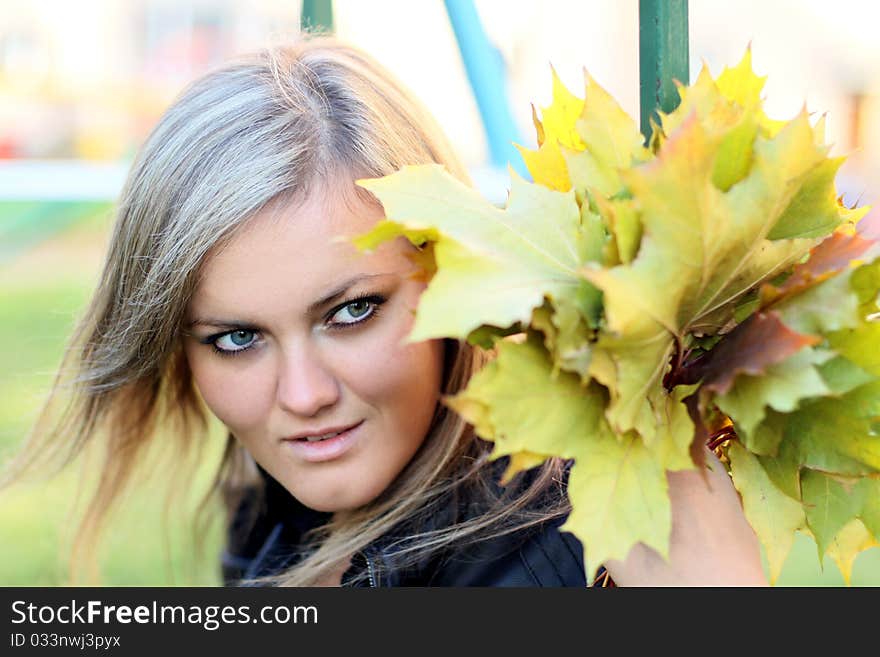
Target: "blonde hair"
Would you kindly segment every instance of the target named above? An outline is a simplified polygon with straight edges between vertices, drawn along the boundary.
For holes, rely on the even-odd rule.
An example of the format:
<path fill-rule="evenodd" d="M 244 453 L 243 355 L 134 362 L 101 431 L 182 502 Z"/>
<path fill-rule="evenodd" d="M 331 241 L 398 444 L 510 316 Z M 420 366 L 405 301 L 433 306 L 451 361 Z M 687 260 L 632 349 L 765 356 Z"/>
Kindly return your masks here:
<path fill-rule="evenodd" d="M 94 543 L 111 507 L 129 482 L 159 427 L 174 428 L 165 450 L 179 454 L 199 454 L 207 428 L 207 411 L 194 386 L 180 340 L 183 317 L 204 259 L 270 203 L 301 200 L 333 173 L 344 172 L 351 178 L 386 176 L 407 164 L 439 162 L 463 182 L 469 179 L 427 111 L 381 67 L 358 50 L 327 36 L 266 50 L 221 67 L 191 84 L 165 113 L 135 158 L 119 201 L 111 240 L 97 289 L 72 338 L 45 408 L 8 479 L 13 480 L 50 454 L 67 464 L 101 432 L 105 440 L 99 480 L 77 534 L 81 552 Z M 524 494 L 510 499 L 492 493 L 486 469 L 489 448 L 460 417 L 440 403 L 423 446 L 392 485 L 368 506 L 337 517 L 316 532 L 306 557 L 273 581 L 299 586 L 318 582 L 364 546 L 401 524 L 415 528 L 400 552 L 414 559 L 445 546 L 541 522 L 548 515 L 529 513 L 528 503 L 559 478 L 560 464 L 551 460 Z M 257 485 L 253 462 L 230 434 L 212 490 L 224 492 L 230 516 L 244 491 Z M 418 519 L 433 506 L 466 489 L 483 496 L 486 512 L 443 529 L 420 533 Z M 492 355 L 461 341 L 445 340 L 444 395 L 460 391 Z M 182 467 L 172 483 L 183 487 L 192 475 Z M 61 398 L 67 403 L 60 418 L 49 410 Z M 61 380 L 68 369 L 73 373 L 70 382 Z"/>

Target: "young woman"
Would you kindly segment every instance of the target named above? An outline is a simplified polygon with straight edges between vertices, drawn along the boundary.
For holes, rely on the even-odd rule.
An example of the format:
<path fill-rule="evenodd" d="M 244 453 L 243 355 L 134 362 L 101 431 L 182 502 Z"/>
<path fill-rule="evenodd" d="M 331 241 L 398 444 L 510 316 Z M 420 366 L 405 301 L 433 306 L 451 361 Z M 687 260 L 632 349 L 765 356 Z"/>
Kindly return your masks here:
<path fill-rule="evenodd" d="M 101 281 L 72 342 L 67 363 L 75 372 L 72 398 L 62 419 L 37 431 L 21 464 L 54 451 L 69 459 L 100 432 L 107 443 L 100 481 L 82 532 L 93 534 L 162 427 L 167 449 L 182 453 L 202 439 L 208 410 L 228 428 L 228 445 L 216 481 L 229 506 L 229 544 L 224 555 L 225 581 L 290 585 L 585 585 L 581 543 L 557 529 L 567 516 L 566 463 L 554 459 L 502 486 L 497 481 L 505 463 L 488 461 L 491 447 L 441 401 L 458 390 L 493 355 L 449 338 L 402 346 L 425 282 L 413 257 L 420 250 L 401 238 L 365 255 L 342 238 L 365 232 L 384 215 L 380 204 L 353 181 L 390 174 L 404 165 L 437 162 L 466 182 L 467 176 L 426 111 L 378 65 L 362 53 L 328 38 L 313 38 L 230 64 L 192 83 L 165 114 L 137 156 L 123 192 Z M 706 480 L 696 472 L 669 473 L 674 523 L 669 563 L 638 545 L 625 562 L 605 564 L 617 584 L 763 584 L 758 545 L 727 474 L 717 466 Z M 182 468 L 177 477 L 186 482 L 194 473 Z"/>

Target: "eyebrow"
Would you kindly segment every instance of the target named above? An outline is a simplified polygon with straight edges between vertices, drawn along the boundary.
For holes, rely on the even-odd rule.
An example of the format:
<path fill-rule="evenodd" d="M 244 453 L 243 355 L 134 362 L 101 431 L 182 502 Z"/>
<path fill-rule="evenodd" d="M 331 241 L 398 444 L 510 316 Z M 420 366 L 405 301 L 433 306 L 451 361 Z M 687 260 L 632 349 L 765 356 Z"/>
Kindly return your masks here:
<path fill-rule="evenodd" d="M 344 295 L 350 288 L 361 281 L 370 279 L 386 275 L 387 274 L 363 274 L 354 277 L 343 283 L 330 293 L 324 297 L 310 304 L 307 309 L 308 313 L 312 314 Z"/>
<path fill-rule="evenodd" d="M 307 313 L 312 314 L 346 294 L 352 286 L 362 281 L 378 277 L 390 275 L 389 274 L 380 273 L 376 274 L 360 274 L 345 281 L 328 294 L 312 303 L 307 307 Z M 248 322 L 234 321 L 212 318 L 195 318 L 189 322 L 187 326 L 191 328 L 197 325 L 201 325 L 221 327 L 243 328 L 247 328 L 251 326 Z"/>

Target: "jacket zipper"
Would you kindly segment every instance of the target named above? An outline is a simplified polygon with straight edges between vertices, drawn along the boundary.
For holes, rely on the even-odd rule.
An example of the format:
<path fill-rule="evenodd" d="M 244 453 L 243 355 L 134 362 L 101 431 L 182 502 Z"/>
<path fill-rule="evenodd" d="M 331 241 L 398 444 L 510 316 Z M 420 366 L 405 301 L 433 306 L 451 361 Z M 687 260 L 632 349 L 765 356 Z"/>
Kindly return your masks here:
<path fill-rule="evenodd" d="M 371 588 L 377 588 L 376 580 L 375 576 L 373 563 L 370 559 L 368 554 L 364 551 L 363 555 L 367 564 L 368 575 L 369 579 L 369 583 Z"/>

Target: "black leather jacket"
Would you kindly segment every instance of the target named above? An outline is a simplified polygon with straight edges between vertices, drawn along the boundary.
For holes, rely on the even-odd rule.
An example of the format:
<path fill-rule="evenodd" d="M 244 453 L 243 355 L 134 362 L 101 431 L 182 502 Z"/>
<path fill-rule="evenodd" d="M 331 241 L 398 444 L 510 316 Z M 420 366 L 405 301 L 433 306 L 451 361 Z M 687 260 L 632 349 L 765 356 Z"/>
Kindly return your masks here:
<path fill-rule="evenodd" d="M 558 531 L 565 518 L 558 518 L 534 528 L 448 550 L 414 566 L 398 567 L 389 540 L 379 539 L 354 557 L 342 580 L 343 585 L 366 586 L 489 586 L 493 587 L 586 586 L 582 545 L 571 533 Z M 259 469 L 266 482 L 264 502 L 256 513 L 256 521 L 248 524 L 245 517 L 254 512 L 254 496 L 244 499 L 232 523 L 227 549 L 223 552 L 223 575 L 226 585 L 248 585 L 248 579 L 276 574 L 295 561 L 300 538 L 305 531 L 328 519 L 329 514 L 314 511 L 302 505 L 265 471 Z"/>

